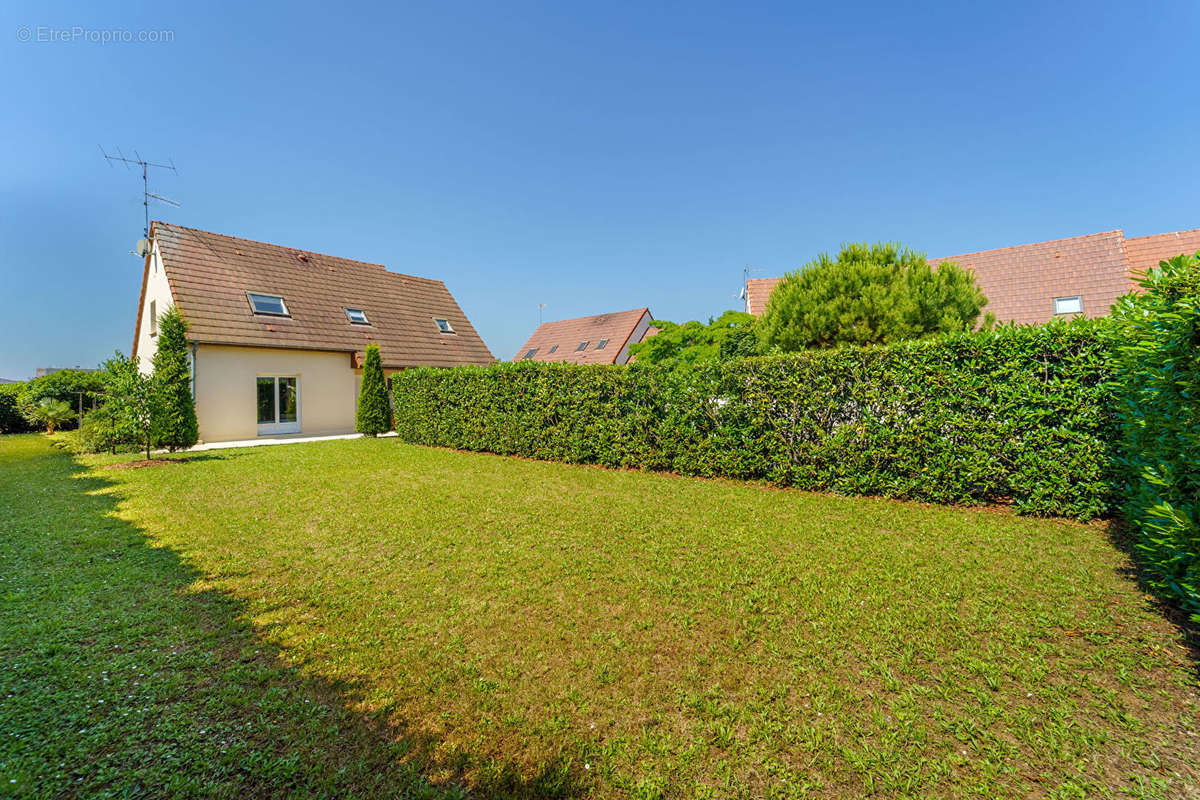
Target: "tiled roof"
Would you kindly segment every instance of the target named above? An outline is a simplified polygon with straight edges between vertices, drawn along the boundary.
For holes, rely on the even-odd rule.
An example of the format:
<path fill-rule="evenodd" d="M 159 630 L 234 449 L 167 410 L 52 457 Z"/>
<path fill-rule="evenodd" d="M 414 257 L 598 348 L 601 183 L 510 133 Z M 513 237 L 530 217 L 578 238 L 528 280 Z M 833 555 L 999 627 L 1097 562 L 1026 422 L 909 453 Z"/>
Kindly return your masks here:
<path fill-rule="evenodd" d="M 975 272 L 980 286 L 990 301 L 984 311 L 993 313 L 1002 322 L 1034 323 L 1047 321 L 1054 317 L 1054 298 L 1081 296 L 1086 316 L 1105 316 L 1115 300 L 1136 288 L 1130 277 L 1132 272 L 1156 266 L 1161 260 L 1180 254 L 1200 251 L 1200 229 L 1126 239 L 1120 229 L 1094 234 L 928 260 L 933 266 L 951 260 Z M 766 301 L 780 278 L 767 278 L 748 281 L 748 311 L 759 316 L 765 311 Z"/>
<path fill-rule="evenodd" d="M 305 349 L 361 353 L 369 343 L 378 343 L 385 367 L 446 366 L 492 363 L 495 359 L 442 282 L 387 271 L 383 266 L 203 231 L 155 221 L 150 236 L 156 241 L 175 303 L 189 325 L 188 340 L 205 343 Z M 245 293 L 259 292 L 283 297 L 291 318 L 254 315 Z M 350 324 L 343 307 L 363 309 L 371 325 Z M 447 319 L 455 333 L 440 333 L 434 318 Z"/>
<path fill-rule="evenodd" d="M 767 301 L 772 291 L 782 278 L 758 278 L 747 280 L 747 304 L 746 309 L 748 313 L 761 316 L 765 312 Z"/>
<path fill-rule="evenodd" d="M 1194 254 L 1200 250 L 1200 229 L 1146 236 L 1125 238 L 1125 245 L 1128 270 L 1142 272 L 1157 266 L 1160 262 L 1181 254 Z"/>
<path fill-rule="evenodd" d="M 1115 230 L 1101 233 L 928 260 L 933 266 L 950 260 L 975 271 L 980 287 L 989 300 L 984 312 L 994 313 L 999 321 L 1023 323 L 1046 322 L 1054 316 L 1054 298 L 1060 297 L 1082 296 L 1085 316 L 1104 316 L 1117 298 L 1129 292 L 1133 287 L 1126 274 L 1122 231 Z"/>
<path fill-rule="evenodd" d="M 513 361 L 522 361 L 530 350 L 536 351 L 529 360 L 548 362 L 565 362 L 581 364 L 613 364 L 636 331 L 643 318 L 649 315 L 649 309 L 644 307 L 627 311 L 542 323 L 514 356 Z M 608 340 L 604 349 L 597 349 L 597 344 L 603 340 Z M 588 343 L 584 350 L 578 349 L 582 342 Z"/>

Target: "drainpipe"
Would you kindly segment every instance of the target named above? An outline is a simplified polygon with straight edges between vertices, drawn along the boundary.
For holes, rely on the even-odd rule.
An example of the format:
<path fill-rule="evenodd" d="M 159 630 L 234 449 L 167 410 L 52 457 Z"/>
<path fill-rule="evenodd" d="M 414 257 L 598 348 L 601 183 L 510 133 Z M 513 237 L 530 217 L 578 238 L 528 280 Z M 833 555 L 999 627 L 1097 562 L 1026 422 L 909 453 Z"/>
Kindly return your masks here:
<path fill-rule="evenodd" d="M 193 400 L 195 400 L 196 394 L 196 361 L 198 349 L 198 342 L 192 342 L 192 347 L 190 368 L 191 376 L 191 388 Z"/>

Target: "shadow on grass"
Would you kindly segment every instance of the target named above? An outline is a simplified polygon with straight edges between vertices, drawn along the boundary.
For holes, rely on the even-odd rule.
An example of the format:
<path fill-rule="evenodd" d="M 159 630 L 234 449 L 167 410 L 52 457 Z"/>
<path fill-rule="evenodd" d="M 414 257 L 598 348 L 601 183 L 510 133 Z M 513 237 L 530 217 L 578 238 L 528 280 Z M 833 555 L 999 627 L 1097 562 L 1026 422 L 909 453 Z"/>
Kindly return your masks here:
<path fill-rule="evenodd" d="M 1129 563 L 1119 571 L 1123 576 L 1137 584 L 1139 590 L 1148 598 L 1148 608 L 1165 618 L 1177 628 L 1191 661 L 1193 675 L 1200 682 L 1200 627 L 1182 610 L 1174 599 L 1163 596 L 1147 579 L 1140 566 L 1140 558 L 1134 533 L 1126 522 L 1119 518 L 1109 519 L 1104 528 L 1111 544 L 1129 557 Z"/>
<path fill-rule="evenodd" d="M 169 796 L 256 797 L 458 797 L 466 795 L 492 797 L 572 797 L 587 793 L 585 780 L 568 760 L 549 763 L 532 775 L 508 764 L 445 749 L 436 738 L 409 731 L 385 715 L 361 712 L 362 686 L 327 680 L 289 665 L 278 648 L 260 639 L 246 620 L 244 603 L 229 594 L 195 587 L 201 576 L 172 550 L 152 546 L 143 531 L 113 516 L 119 497 L 109 490 L 114 485 L 33 437 L 14 448 L 0 440 L 0 640 L 0 779 L 4 790 L 29 797 Z"/>

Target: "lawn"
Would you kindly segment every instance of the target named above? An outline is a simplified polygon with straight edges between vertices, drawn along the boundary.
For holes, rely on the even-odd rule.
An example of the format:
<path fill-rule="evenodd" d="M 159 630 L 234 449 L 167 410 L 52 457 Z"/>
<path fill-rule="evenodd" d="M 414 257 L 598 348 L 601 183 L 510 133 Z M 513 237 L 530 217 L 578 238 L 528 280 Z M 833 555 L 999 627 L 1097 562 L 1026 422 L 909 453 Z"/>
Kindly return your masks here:
<path fill-rule="evenodd" d="M 195 454 L 182 463 L 139 469 L 105 468 L 120 458 L 72 459 L 34 435 L 0 437 L 0 793 L 37 797 L 519 796 L 534 797 L 1181 797 L 1200 791 L 1196 661 L 1181 630 L 1141 592 L 1106 527 L 1018 517 L 1004 511 L 945 508 L 417 448 L 391 440 L 340 441 Z"/>

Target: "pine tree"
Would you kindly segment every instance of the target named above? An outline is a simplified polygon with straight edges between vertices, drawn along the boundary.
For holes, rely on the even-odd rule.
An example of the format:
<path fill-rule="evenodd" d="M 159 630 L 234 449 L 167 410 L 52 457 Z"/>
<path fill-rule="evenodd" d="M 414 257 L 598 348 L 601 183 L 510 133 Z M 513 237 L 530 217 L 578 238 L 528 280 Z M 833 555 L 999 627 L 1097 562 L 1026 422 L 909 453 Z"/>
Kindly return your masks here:
<path fill-rule="evenodd" d="M 372 344 L 367 347 L 356 415 L 356 431 L 372 436 L 391 431 L 392 413 L 378 345 Z"/>
<path fill-rule="evenodd" d="M 788 274 L 773 290 L 764 316 L 756 327 L 766 347 L 789 351 L 846 344 L 876 344 L 974 328 L 987 301 L 977 284 L 974 273 L 952 262 L 943 262 L 933 269 L 923 256 L 893 243 L 844 245 L 835 259 L 823 254 L 800 270 Z M 985 328 L 993 321 L 989 313 L 982 321 Z"/>
<path fill-rule="evenodd" d="M 153 360 L 153 374 L 154 390 L 157 394 L 155 429 L 159 444 L 173 450 L 194 446 L 198 438 L 198 426 L 192 389 L 186 337 L 187 324 L 176 308 L 171 308 L 160 316 L 158 324 L 158 344 Z"/>

